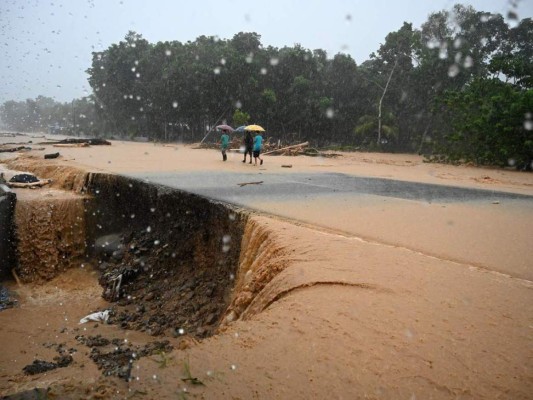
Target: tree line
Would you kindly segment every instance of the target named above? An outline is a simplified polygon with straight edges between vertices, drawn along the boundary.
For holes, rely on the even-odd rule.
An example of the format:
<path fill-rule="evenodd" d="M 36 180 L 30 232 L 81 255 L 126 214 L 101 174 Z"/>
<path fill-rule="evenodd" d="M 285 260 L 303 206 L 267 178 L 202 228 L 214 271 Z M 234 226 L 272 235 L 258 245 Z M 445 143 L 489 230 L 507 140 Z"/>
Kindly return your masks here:
<path fill-rule="evenodd" d="M 512 13 L 507 16 L 513 26 L 506 23 L 502 15 L 478 11 L 470 6 L 456 5 L 452 9 L 432 13 L 418 30 L 406 22 L 399 30 L 389 33 L 377 51 L 359 65 L 347 54 L 336 54 L 331 58 L 321 49 L 310 50 L 298 45 L 279 48 L 263 45 L 257 33 L 239 33 L 229 40 L 203 36 L 185 43 L 174 41 L 151 43 L 135 32 L 129 32 L 122 41 L 92 55 L 92 65 L 87 71 L 93 95 L 62 105 L 42 97 L 24 102 L 6 102 L 0 108 L 0 116 L 8 128 L 22 130 L 41 129 L 51 125 L 69 126 L 77 133 L 132 137 L 147 136 L 155 140 L 199 141 L 214 124 L 225 122 L 236 126 L 257 122 L 267 130 L 267 136 L 286 142 L 310 141 L 314 146 L 424 153 L 439 161 L 522 166 L 530 163 L 533 156 L 533 23 L 530 17 L 520 20 Z"/>

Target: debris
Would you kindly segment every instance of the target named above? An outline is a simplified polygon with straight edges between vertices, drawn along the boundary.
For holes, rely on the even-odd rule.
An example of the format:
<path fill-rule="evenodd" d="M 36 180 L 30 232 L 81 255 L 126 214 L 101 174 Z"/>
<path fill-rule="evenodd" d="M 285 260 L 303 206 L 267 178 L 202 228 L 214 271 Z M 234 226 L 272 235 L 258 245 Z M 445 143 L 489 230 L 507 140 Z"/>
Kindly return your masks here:
<path fill-rule="evenodd" d="M 5 152 L 10 152 L 25 151 L 32 150 L 32 148 L 31 147 L 23 146 L 18 146 L 20 147 L 8 148 L 4 148 L 0 149 L 0 153 Z"/>
<path fill-rule="evenodd" d="M 39 180 L 35 175 L 23 173 L 24 174 L 18 174 L 13 176 L 9 181 L 11 183 L 31 183 L 38 182 Z"/>
<path fill-rule="evenodd" d="M 281 165 L 282 168 L 292 168 L 292 164 L 284 164 L 286 165 Z"/>
<path fill-rule="evenodd" d="M 262 154 L 264 155 L 278 153 L 282 153 L 282 155 L 290 155 L 291 153 L 304 151 L 303 150 L 303 148 L 308 146 L 310 142 L 304 142 L 302 143 L 282 148 L 269 151 L 268 151 Z"/>
<path fill-rule="evenodd" d="M 107 322 L 107 321 L 109 317 L 109 310 L 105 310 L 105 311 L 96 312 L 88 315 L 80 320 L 79 324 L 82 324 L 90 321 L 103 322 Z"/>
<path fill-rule="evenodd" d="M 262 181 L 257 181 L 255 182 L 250 182 L 242 183 L 238 183 L 239 186 L 242 187 L 246 185 L 258 184 L 262 184 L 264 182 Z"/>
<path fill-rule="evenodd" d="M 27 183 L 10 182 L 6 184 L 11 188 L 32 188 L 41 187 L 51 183 L 53 181 L 50 179 L 44 179 L 42 180 L 38 180 L 37 182 Z"/>
<path fill-rule="evenodd" d="M 85 142 L 83 143 L 63 143 L 53 144 L 53 147 L 90 147 L 89 143 L 85 143 Z"/>
<path fill-rule="evenodd" d="M 65 140 L 55 141 L 51 141 L 39 143 L 40 144 L 50 144 L 54 145 L 61 144 L 76 144 L 97 145 L 111 145 L 111 142 L 108 141 L 103 139 L 63 139 Z"/>
<path fill-rule="evenodd" d="M 60 153 L 58 152 L 54 153 L 46 154 L 44 156 L 44 159 L 54 159 L 59 157 Z"/>
<path fill-rule="evenodd" d="M 34 360 L 33 363 L 28 365 L 23 368 L 23 371 L 28 375 L 33 375 L 49 371 L 57 368 L 61 368 L 66 367 L 73 362 L 72 356 L 68 355 L 61 356 L 55 357 L 54 358 L 55 363 L 41 360 Z"/>

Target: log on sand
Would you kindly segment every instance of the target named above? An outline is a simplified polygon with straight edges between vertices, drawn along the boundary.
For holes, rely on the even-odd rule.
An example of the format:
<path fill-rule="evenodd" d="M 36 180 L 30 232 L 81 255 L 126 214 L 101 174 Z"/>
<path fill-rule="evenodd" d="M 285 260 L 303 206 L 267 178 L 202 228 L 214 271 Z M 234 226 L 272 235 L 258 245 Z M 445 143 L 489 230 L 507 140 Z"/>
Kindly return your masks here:
<path fill-rule="evenodd" d="M 284 151 L 298 148 L 300 149 L 309 145 L 309 142 L 304 142 L 302 143 L 286 147 L 273 150 L 263 153 L 263 155 L 271 154 Z"/>

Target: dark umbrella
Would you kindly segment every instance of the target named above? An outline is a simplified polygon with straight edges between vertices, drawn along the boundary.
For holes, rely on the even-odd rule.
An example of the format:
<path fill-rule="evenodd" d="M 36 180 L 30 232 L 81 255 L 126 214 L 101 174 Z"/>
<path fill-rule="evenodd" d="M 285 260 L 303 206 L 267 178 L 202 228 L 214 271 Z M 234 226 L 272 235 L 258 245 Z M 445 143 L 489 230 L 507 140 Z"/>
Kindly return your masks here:
<path fill-rule="evenodd" d="M 233 132 L 234 130 L 231 126 L 223 124 L 224 125 L 219 125 L 215 127 L 218 129 L 224 131 Z"/>

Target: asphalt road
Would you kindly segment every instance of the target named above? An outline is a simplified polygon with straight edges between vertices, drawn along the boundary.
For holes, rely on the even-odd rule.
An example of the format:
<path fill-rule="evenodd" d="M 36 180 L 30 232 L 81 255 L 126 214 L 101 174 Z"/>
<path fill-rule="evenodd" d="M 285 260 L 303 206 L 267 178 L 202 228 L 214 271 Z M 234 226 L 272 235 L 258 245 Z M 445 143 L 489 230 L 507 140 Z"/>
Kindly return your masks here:
<path fill-rule="evenodd" d="M 276 201 L 293 200 L 314 196 L 338 194 L 361 195 L 371 195 L 430 203 L 479 202 L 495 202 L 506 201 L 533 202 L 533 196 L 486 190 L 384 179 L 380 178 L 361 177 L 337 173 L 322 173 L 306 174 L 302 173 L 286 174 L 262 173 L 255 174 L 243 173 L 227 173 L 223 172 L 211 173 L 200 172 L 188 173 L 159 173 L 145 173 L 129 175 L 134 177 L 195 193 L 210 198 L 253 208 L 254 202 L 261 201 Z"/>

